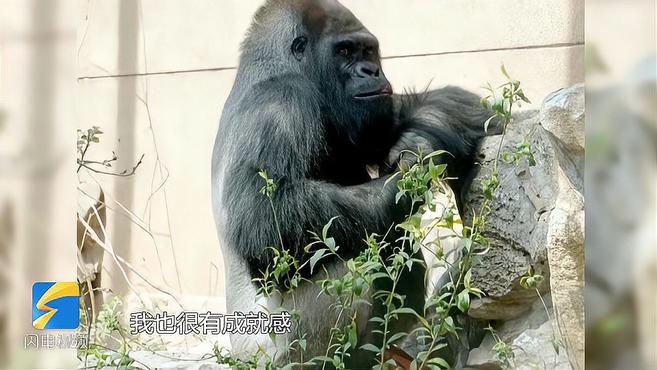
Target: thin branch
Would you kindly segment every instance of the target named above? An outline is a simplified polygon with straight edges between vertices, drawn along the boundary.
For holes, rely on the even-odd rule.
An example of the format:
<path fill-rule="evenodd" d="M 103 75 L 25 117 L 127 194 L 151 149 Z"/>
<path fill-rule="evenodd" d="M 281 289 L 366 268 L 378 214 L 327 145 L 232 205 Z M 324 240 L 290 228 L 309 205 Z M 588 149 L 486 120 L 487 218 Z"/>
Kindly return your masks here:
<path fill-rule="evenodd" d="M 153 288 L 169 296 L 176 301 L 181 308 L 184 308 L 179 299 L 175 294 L 159 287 L 146 278 L 128 262 L 122 257 L 115 253 L 109 242 L 105 245 L 106 243 L 102 242 L 96 233 L 86 221 L 79 217 L 78 218 L 89 232 L 90 237 L 95 241 L 108 253 L 114 258 L 116 264 L 117 264 L 128 284 L 137 296 L 144 306 L 146 306 L 145 302 L 141 298 L 141 297 L 128 278 L 123 267 L 124 264 L 128 268 L 145 282 Z M 101 225 L 101 229 L 105 229 Z"/>
<path fill-rule="evenodd" d="M 135 174 L 137 169 L 142 163 L 144 157 L 143 153 L 140 158 L 136 164 L 129 170 L 125 170 L 119 173 L 104 171 L 96 169 L 90 166 L 90 164 L 96 164 L 100 162 L 94 161 L 90 161 L 84 160 L 84 154 L 88 148 L 88 144 L 83 153 L 81 158 L 77 162 L 79 166 L 78 171 L 82 168 L 85 168 L 95 173 L 108 175 L 122 177 L 127 177 L 131 176 Z"/>

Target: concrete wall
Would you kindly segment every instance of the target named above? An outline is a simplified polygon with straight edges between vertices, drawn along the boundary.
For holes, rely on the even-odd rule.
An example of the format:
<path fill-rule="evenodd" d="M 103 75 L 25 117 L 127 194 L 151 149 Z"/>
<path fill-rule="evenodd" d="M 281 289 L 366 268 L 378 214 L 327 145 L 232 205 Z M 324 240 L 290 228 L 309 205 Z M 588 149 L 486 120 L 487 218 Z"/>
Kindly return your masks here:
<path fill-rule="evenodd" d="M 76 194 L 75 163 L 75 148 L 72 141 L 76 124 L 73 95 L 76 88 L 76 70 L 72 61 L 76 45 L 76 26 L 80 4 L 76 1 L 0 0 L 0 368 L 73 368 L 71 352 L 59 351 L 22 351 L 25 334 L 38 332 L 31 325 L 31 285 L 36 281 L 74 281 L 76 270 L 75 230 L 74 226 Z"/>
<path fill-rule="evenodd" d="M 153 282 L 190 295 L 223 295 L 223 269 L 210 206 L 210 155 L 220 113 L 234 78 L 239 44 L 254 12 L 262 1 L 224 0 L 175 1 L 171 0 L 91 0 L 80 4 L 77 57 L 78 61 L 78 128 L 100 125 L 106 133 L 92 157 L 107 158 L 113 149 L 118 153 L 120 169 L 129 167 L 144 153 L 144 159 L 135 176 L 125 179 L 95 175 L 105 188 L 110 209 L 108 213 L 110 238 L 116 250 Z M 551 91 L 583 80 L 583 34 L 584 2 L 576 0 L 537 1 L 533 0 L 388 0 L 368 1 L 343 1 L 380 40 L 386 73 L 396 90 L 451 84 L 463 86 L 479 93 L 481 84 L 501 81 L 499 67 L 503 62 L 511 74 L 522 82 L 526 93 L 535 103 L 526 108 L 538 107 L 543 97 Z M 111 286 L 120 293 L 128 290 L 115 268 L 109 268 Z M 135 278 L 136 286 L 145 285 Z M 132 212 L 125 212 L 119 203 Z"/>

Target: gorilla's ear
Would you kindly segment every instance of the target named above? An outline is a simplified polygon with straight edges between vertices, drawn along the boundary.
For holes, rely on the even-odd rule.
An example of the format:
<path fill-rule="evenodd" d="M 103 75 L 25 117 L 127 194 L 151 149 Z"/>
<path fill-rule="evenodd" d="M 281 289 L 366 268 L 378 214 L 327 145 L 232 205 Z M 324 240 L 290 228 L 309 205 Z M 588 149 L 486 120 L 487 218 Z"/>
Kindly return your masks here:
<path fill-rule="evenodd" d="M 302 59 L 305 50 L 308 42 L 307 37 L 303 36 L 298 36 L 300 37 L 295 38 L 292 43 L 291 48 L 292 55 L 299 61 Z"/>

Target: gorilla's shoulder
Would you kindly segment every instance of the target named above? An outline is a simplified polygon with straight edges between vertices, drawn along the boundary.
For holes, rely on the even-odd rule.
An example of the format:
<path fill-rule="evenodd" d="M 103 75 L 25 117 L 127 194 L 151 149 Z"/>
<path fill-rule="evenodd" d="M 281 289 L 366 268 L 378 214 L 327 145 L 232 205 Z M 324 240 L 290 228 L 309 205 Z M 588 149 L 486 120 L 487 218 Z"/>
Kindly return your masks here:
<path fill-rule="evenodd" d="M 292 113 L 293 111 L 302 110 L 304 114 L 312 114 L 319 106 L 319 92 L 308 80 L 297 74 L 291 73 L 286 73 L 259 81 L 253 85 L 246 91 L 240 104 L 242 112 L 247 111 L 261 113 L 270 112 L 279 114 L 282 112 Z"/>

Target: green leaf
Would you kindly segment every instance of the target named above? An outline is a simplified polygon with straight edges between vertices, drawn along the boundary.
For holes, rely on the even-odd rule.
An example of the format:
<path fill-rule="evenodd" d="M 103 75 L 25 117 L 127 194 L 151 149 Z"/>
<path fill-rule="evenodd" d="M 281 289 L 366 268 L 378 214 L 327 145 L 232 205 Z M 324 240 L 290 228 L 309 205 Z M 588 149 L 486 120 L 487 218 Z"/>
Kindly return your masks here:
<path fill-rule="evenodd" d="M 472 275 L 472 270 L 470 269 L 465 273 L 464 278 L 464 285 L 466 289 L 470 290 L 472 286 L 471 287 Z"/>
<path fill-rule="evenodd" d="M 326 362 L 332 362 L 333 360 L 332 358 L 325 356 L 317 356 L 313 358 L 312 357 L 311 361 L 319 361 L 323 363 Z"/>
<path fill-rule="evenodd" d="M 489 101 L 490 95 L 486 96 L 485 96 L 480 99 L 480 104 L 485 108 L 489 108 L 490 106 Z"/>
<path fill-rule="evenodd" d="M 515 158 L 512 153 L 507 152 L 503 152 L 505 153 L 502 153 L 502 159 L 505 163 L 510 164 L 514 163 L 515 162 Z"/>
<path fill-rule="evenodd" d="M 354 272 L 356 270 L 356 266 L 354 260 L 352 259 L 347 260 L 347 263 L 346 263 L 349 270 L 349 271 Z"/>
<path fill-rule="evenodd" d="M 490 123 L 496 116 L 497 115 L 493 115 L 487 119 L 484 124 L 484 130 L 487 134 L 488 131 L 488 128 Z"/>
<path fill-rule="evenodd" d="M 379 317 L 374 316 L 376 317 L 372 317 L 367 321 L 374 322 L 383 323 L 386 321 L 383 318 Z"/>
<path fill-rule="evenodd" d="M 383 363 L 383 369 L 392 369 L 396 367 L 397 365 L 396 361 L 392 358 L 389 359 Z"/>
<path fill-rule="evenodd" d="M 336 216 L 332 218 L 331 218 L 323 228 L 322 233 L 322 239 L 325 240 L 327 239 L 328 233 L 328 232 L 334 221 L 334 220 L 338 218 L 340 216 Z"/>
<path fill-rule="evenodd" d="M 520 99 L 527 103 L 531 103 L 531 101 L 525 96 L 523 91 L 522 90 L 518 90 L 516 94 L 517 94 L 518 97 L 520 97 Z"/>
<path fill-rule="evenodd" d="M 363 291 L 364 282 L 362 278 L 358 278 L 353 281 L 353 283 L 352 290 L 356 296 L 361 296 Z"/>
<path fill-rule="evenodd" d="M 336 250 L 336 245 L 334 237 L 324 238 L 324 242 L 327 247 L 331 252 L 335 252 Z"/>
<path fill-rule="evenodd" d="M 397 314 L 401 313 L 406 314 L 411 314 L 415 316 L 418 316 L 418 313 L 413 309 L 409 307 L 402 307 L 395 310 L 391 312 Z"/>
<path fill-rule="evenodd" d="M 313 273 L 314 267 L 319 260 L 323 257 L 326 251 L 326 249 L 320 249 L 311 256 L 310 261 L 311 274 Z"/>
<path fill-rule="evenodd" d="M 398 171 L 399 172 L 396 172 L 387 179 L 384 183 L 384 187 L 385 187 L 399 175 L 402 173 Z"/>
<path fill-rule="evenodd" d="M 349 335 L 349 342 L 353 348 L 355 348 L 357 344 L 357 336 L 356 325 L 354 324 L 350 326 Z"/>
<path fill-rule="evenodd" d="M 399 332 L 390 337 L 386 342 L 387 345 L 392 344 L 401 338 L 408 335 L 404 332 Z"/>
<path fill-rule="evenodd" d="M 304 247 L 304 252 L 309 253 L 311 248 L 315 245 L 321 243 L 320 241 L 315 241 L 309 244 Z M 315 235 L 316 237 L 316 234 Z"/>
<path fill-rule="evenodd" d="M 402 190 L 398 192 L 395 197 L 395 203 L 398 204 L 400 199 L 401 199 L 401 198 L 406 192 L 406 190 Z"/>
<path fill-rule="evenodd" d="M 335 280 L 333 285 L 336 293 L 338 296 L 342 295 L 343 287 L 342 281 L 340 280 Z"/>
<path fill-rule="evenodd" d="M 446 369 L 450 369 L 450 366 L 444 359 L 436 357 L 428 360 L 427 363 L 430 364 L 434 365 L 439 366 Z"/>
<path fill-rule="evenodd" d="M 559 355 L 560 353 L 560 342 L 557 338 L 553 338 L 551 341 L 556 354 Z"/>
<path fill-rule="evenodd" d="M 510 81 L 512 81 L 512 79 L 509 75 L 504 65 L 502 63 L 500 68 L 503 75 Z"/>
<path fill-rule="evenodd" d="M 434 157 L 444 154 L 452 154 L 445 150 L 437 150 L 433 152 L 424 157 L 424 160 L 427 160 Z"/>
<path fill-rule="evenodd" d="M 445 172 L 447 168 L 447 164 L 441 164 L 437 166 L 436 165 L 438 172 L 439 177 L 441 175 Z"/>
<path fill-rule="evenodd" d="M 457 299 L 457 306 L 462 312 L 467 313 L 470 303 L 470 299 L 469 294 L 467 290 L 463 290 L 458 294 Z"/>
<path fill-rule="evenodd" d="M 374 345 L 369 343 L 368 343 L 361 346 L 360 349 L 371 352 L 378 353 L 380 352 L 380 349 Z"/>

